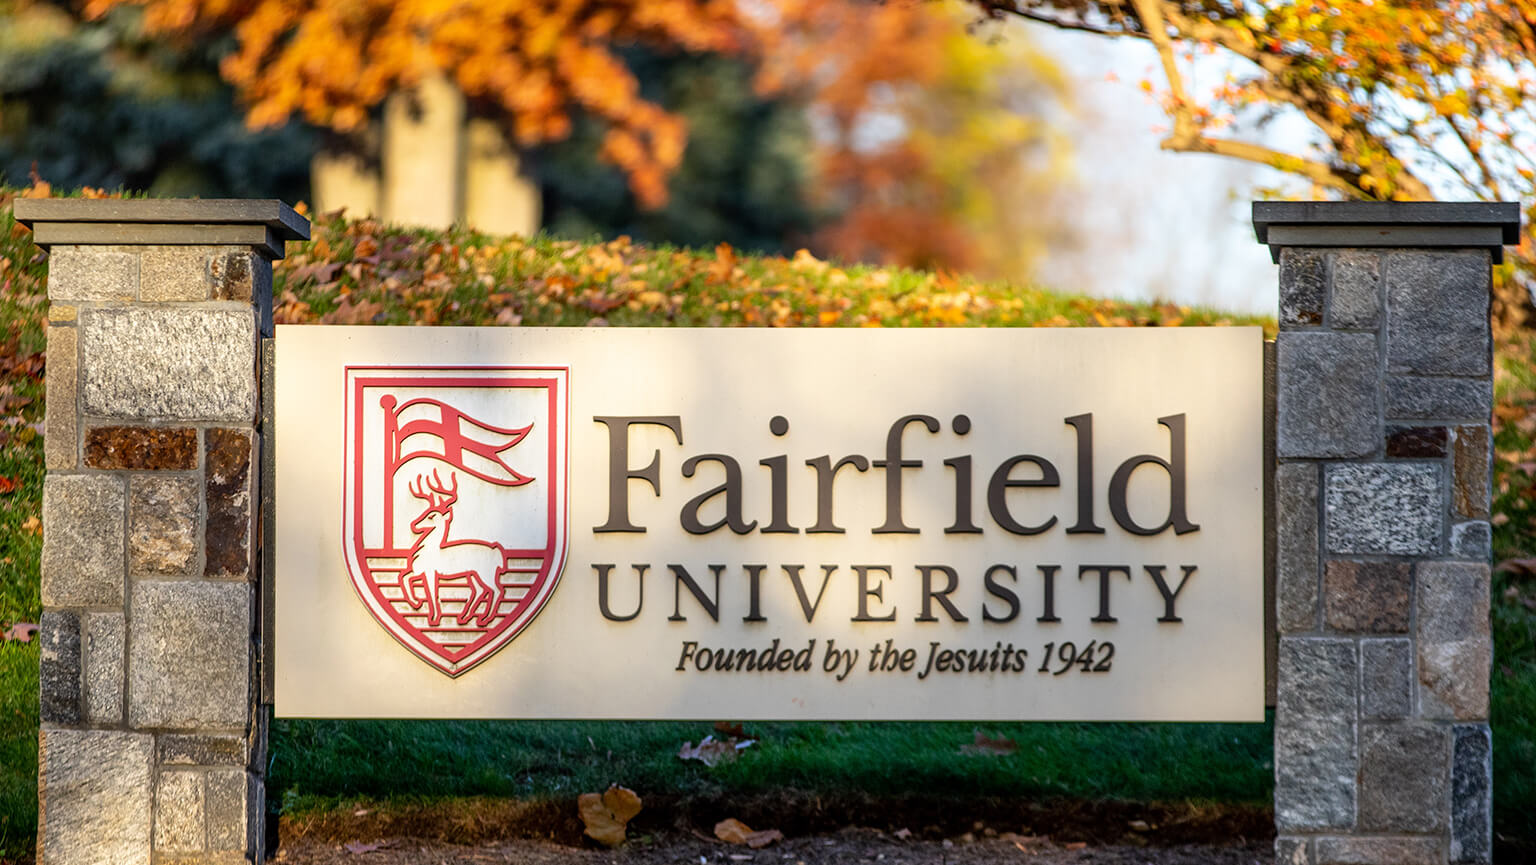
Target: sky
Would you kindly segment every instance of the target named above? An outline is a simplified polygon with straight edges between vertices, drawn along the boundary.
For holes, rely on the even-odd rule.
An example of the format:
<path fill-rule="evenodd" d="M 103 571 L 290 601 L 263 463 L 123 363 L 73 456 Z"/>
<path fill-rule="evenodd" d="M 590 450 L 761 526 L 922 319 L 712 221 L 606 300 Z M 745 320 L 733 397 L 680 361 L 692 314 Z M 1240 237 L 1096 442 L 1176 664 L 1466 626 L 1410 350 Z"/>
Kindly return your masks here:
<path fill-rule="evenodd" d="M 1163 152 L 1158 146 L 1168 119 L 1138 84 L 1147 77 L 1159 88 L 1165 83 L 1151 47 L 1135 40 L 1116 40 L 1019 23 L 1034 44 L 1052 54 L 1072 78 L 1076 115 L 1065 122 L 1075 148 L 1077 193 L 1065 199 L 1073 205 L 1064 215 L 1077 225 L 1078 247 L 1052 252 L 1041 265 L 1040 281 L 1056 289 L 1127 299 L 1170 300 L 1181 304 L 1211 306 L 1235 312 L 1276 313 L 1277 271 L 1266 248 L 1255 240 L 1250 220 L 1250 204 L 1257 188 L 1284 182 L 1274 170 L 1219 156 Z"/>

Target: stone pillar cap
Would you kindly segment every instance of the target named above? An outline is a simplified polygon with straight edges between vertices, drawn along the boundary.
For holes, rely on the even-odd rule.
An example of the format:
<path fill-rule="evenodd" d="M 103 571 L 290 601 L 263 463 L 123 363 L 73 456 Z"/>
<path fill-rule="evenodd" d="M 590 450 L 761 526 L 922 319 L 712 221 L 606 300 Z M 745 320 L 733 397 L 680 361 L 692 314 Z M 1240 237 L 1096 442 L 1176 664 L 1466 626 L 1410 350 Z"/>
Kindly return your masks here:
<path fill-rule="evenodd" d="M 42 247 L 58 245 L 242 245 L 254 247 L 271 259 L 283 258 L 285 241 L 309 239 L 310 222 L 279 200 L 213 199 L 40 199 L 16 198 L 13 203 L 16 220 L 33 229 L 33 242 Z"/>
<path fill-rule="evenodd" d="M 1516 202 L 1252 202 L 1252 220 L 1258 241 L 1269 245 L 1273 260 L 1277 262 L 1283 247 L 1424 247 L 1489 249 L 1496 264 L 1503 261 L 1503 246 L 1518 244 L 1521 225 L 1520 205 Z"/>

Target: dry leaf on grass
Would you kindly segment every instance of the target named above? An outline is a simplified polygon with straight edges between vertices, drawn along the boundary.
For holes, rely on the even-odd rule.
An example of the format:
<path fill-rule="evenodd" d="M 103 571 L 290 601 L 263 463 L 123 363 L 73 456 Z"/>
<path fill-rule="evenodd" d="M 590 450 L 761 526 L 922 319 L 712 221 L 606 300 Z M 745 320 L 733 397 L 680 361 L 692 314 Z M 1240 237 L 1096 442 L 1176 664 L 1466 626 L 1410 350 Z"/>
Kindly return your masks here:
<path fill-rule="evenodd" d="M 753 849 L 760 849 L 783 839 L 783 833 L 776 829 L 754 831 L 745 824 L 734 818 L 729 818 L 716 824 L 714 831 L 716 838 L 727 843 L 748 846 Z"/>
<path fill-rule="evenodd" d="M 961 753 L 995 756 L 1006 756 L 1016 753 L 1018 747 L 1016 742 L 1005 737 L 991 738 L 979 730 L 974 733 L 974 743 L 960 747 Z"/>
<path fill-rule="evenodd" d="M 18 489 L 19 483 L 15 477 L 0 476 L 0 494 L 6 494 L 11 493 Z"/>
<path fill-rule="evenodd" d="M 697 760 L 711 767 L 720 762 L 727 762 L 735 759 L 738 753 L 754 744 L 756 740 L 731 738 L 716 740 L 712 735 L 708 735 L 695 746 L 690 742 L 685 742 L 678 752 L 678 757 L 683 760 Z"/>
<path fill-rule="evenodd" d="M 1495 571 L 1506 571 L 1517 576 L 1536 576 L 1536 558 L 1525 558 L 1523 559 L 1511 559 L 1500 562 L 1495 567 Z"/>
<path fill-rule="evenodd" d="M 715 732 L 732 739 L 745 740 L 751 739 L 741 723 L 737 722 L 733 722 L 717 721 L 714 725 Z"/>
<path fill-rule="evenodd" d="M 627 823 L 642 810 L 641 798 L 630 789 L 614 785 L 603 793 L 583 793 L 578 800 L 578 812 L 585 826 L 585 835 L 608 847 L 617 847 L 624 843 Z"/>
<path fill-rule="evenodd" d="M 30 642 L 39 629 L 38 624 L 26 622 L 17 622 L 8 629 L 0 631 L 0 642 L 13 641 L 24 643 Z"/>

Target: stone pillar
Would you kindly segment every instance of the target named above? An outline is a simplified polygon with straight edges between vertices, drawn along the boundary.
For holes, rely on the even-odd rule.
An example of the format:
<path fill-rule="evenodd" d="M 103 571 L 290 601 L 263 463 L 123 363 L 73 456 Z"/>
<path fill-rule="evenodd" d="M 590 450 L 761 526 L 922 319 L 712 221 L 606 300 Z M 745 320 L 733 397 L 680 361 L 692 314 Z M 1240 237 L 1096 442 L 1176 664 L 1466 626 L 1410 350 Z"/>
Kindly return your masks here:
<path fill-rule="evenodd" d="M 1276 862 L 1285 865 L 1435 865 L 1491 862 L 1491 744 L 1488 727 L 1492 351 L 1489 321 L 1491 266 L 1518 237 L 1517 203 L 1255 203 L 1254 226 L 1280 266 L 1276 448 L 1278 686 L 1275 721 Z"/>
<path fill-rule="evenodd" d="M 78 863 L 260 862 L 263 854 L 264 778 L 267 709 L 261 703 L 258 616 L 260 401 L 258 364 L 262 337 L 271 336 L 271 260 L 282 256 L 285 239 L 308 237 L 308 223 L 279 201 L 16 200 L 16 219 L 32 227 L 36 244 L 50 250 L 42 590 L 38 861 L 43 865 Z"/>

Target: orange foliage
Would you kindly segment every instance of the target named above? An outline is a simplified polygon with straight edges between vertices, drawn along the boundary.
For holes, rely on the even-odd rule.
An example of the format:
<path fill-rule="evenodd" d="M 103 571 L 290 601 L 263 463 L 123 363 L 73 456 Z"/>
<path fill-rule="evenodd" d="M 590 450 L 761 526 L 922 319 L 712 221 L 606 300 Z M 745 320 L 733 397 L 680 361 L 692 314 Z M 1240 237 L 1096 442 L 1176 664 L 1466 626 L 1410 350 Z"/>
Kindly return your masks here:
<path fill-rule="evenodd" d="M 1146 40 L 1158 52 L 1165 88 L 1160 95 L 1173 127 L 1163 142 L 1164 149 L 1221 154 L 1264 164 L 1305 177 L 1318 189 L 1345 198 L 1404 200 L 1437 198 L 1529 201 L 1536 196 L 1536 17 L 1536 0 L 1255 0 L 1251 2 L 1211 2 L 1207 0 L 1037 0 L 1019 5 L 969 0 L 981 15 L 1039 20 L 1066 29 Z M 1279 110 L 1308 121 L 1316 135 L 1301 148 L 1278 148 L 1252 134 Z M 1226 84 L 1200 93 L 1190 72 L 1195 49 L 1241 59 Z M 1506 278 L 1494 304 L 1501 327 L 1517 326 L 1533 312 L 1526 285 Z M 1527 274 L 1536 270 L 1536 258 L 1528 241 L 1522 244 L 1521 263 Z"/>
<path fill-rule="evenodd" d="M 570 109 L 577 105 L 609 125 L 602 156 L 624 169 L 639 200 L 652 207 L 666 201 L 666 177 L 679 164 L 687 137 L 683 120 L 640 97 L 638 82 L 612 49 L 616 44 L 638 40 L 678 46 L 695 51 L 736 51 L 742 37 L 735 0 L 355 0 L 87 0 L 85 13 L 96 17 L 119 5 L 142 5 L 149 32 L 185 36 L 233 28 L 239 47 L 223 62 L 222 74 L 240 90 L 248 106 L 248 122 L 255 127 L 276 125 L 296 113 L 311 123 L 347 132 L 365 124 L 370 110 L 393 91 L 410 88 L 436 69 L 448 73 L 467 97 L 501 107 L 518 141 L 526 146 L 563 137 L 571 130 Z"/>
<path fill-rule="evenodd" d="M 1043 102 L 1063 97 L 1058 84 L 1047 80 L 1053 71 L 1036 55 L 988 47 L 968 36 L 954 8 L 920 0 L 778 0 L 768 13 L 752 19 L 761 57 L 757 85 L 761 93 L 796 93 L 808 103 L 818 125 L 815 158 L 816 192 L 841 218 L 814 238 L 819 248 L 832 257 L 901 266 L 984 272 L 991 276 L 1023 277 L 1027 269 L 1016 254 L 996 255 L 988 241 L 999 240 L 1015 250 L 1023 245 L 1020 234 L 1039 234 L 1041 226 L 1005 225 L 997 211 L 1015 208 L 1023 194 L 1020 179 L 1037 181 L 1050 167 L 1024 179 L 1025 165 L 1049 147 L 1049 130 L 1033 115 Z"/>

